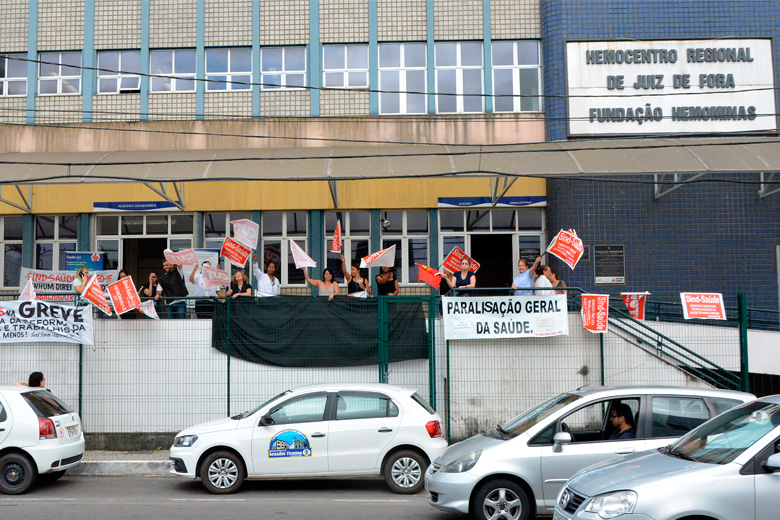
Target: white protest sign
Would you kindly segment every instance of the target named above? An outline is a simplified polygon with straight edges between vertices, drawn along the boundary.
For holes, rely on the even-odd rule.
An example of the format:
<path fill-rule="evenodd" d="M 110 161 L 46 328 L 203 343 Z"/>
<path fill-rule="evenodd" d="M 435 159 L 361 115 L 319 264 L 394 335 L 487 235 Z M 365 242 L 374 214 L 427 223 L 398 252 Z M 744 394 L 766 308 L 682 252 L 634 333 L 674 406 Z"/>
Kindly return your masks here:
<path fill-rule="evenodd" d="M 92 306 L 77 307 L 66 305 L 39 301 L 0 301 L 0 339 L 4 342 L 60 342 L 93 345 Z"/>
<path fill-rule="evenodd" d="M 245 219 L 240 219 L 242 220 L 231 221 L 233 228 L 233 238 L 245 246 L 253 250 L 257 248 L 258 237 L 259 235 L 259 225 L 251 220 Z"/>
<path fill-rule="evenodd" d="M 25 286 L 28 280 L 31 280 L 38 300 L 51 301 L 74 301 L 76 294 L 73 288 L 72 283 L 76 276 L 76 270 L 44 270 L 21 268 L 20 286 Z M 97 284 L 98 282 L 104 291 L 107 286 L 118 279 L 118 270 L 90 271 L 90 275 L 95 275 Z"/>
<path fill-rule="evenodd" d="M 193 249 L 189 249 L 177 252 L 174 252 L 169 249 L 164 249 L 164 255 L 166 260 L 173 264 L 181 266 L 188 265 L 198 265 L 198 260 L 197 255 Z"/>

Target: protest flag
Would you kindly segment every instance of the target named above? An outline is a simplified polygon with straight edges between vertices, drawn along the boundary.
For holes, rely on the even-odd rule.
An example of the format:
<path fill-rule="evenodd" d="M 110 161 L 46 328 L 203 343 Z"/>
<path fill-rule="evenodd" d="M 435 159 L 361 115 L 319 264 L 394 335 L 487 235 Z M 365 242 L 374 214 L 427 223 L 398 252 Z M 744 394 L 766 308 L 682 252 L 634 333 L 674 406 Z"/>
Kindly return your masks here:
<path fill-rule="evenodd" d="M 293 240 L 290 240 L 290 244 L 291 250 L 296 268 L 298 269 L 306 267 L 316 267 L 317 265 L 315 261 L 305 253 L 301 247 Z"/>
<path fill-rule="evenodd" d="M 424 282 L 430 285 L 434 288 L 438 290 L 440 286 L 442 275 L 440 272 L 422 264 L 416 263 L 419 269 L 418 272 L 418 282 Z"/>
<path fill-rule="evenodd" d="M 28 279 L 22 292 L 19 299 L 28 301 L 37 300 L 37 295 L 31 279 Z"/>
<path fill-rule="evenodd" d="M 383 266 L 390 267 L 394 267 L 395 255 L 395 243 L 390 247 L 363 257 L 361 260 L 360 268 L 375 267 L 379 267 Z"/>
<path fill-rule="evenodd" d="M 330 252 L 335 253 L 342 253 L 341 243 L 342 241 L 342 232 L 340 223 L 340 219 L 337 223 L 336 227 L 332 241 Z"/>
<path fill-rule="evenodd" d="M 82 292 L 81 297 L 95 305 L 108 316 L 112 315 L 111 308 L 100 285 L 97 281 L 97 275 L 93 275 Z"/>
<path fill-rule="evenodd" d="M 136 309 L 140 312 L 153 319 L 158 320 L 160 319 L 156 311 L 153 300 L 146 300 L 139 305 Z"/>
<path fill-rule="evenodd" d="M 646 296 L 650 294 L 649 292 L 620 292 L 621 296 L 629 311 L 630 317 L 639 320 L 645 320 L 645 308 Z"/>

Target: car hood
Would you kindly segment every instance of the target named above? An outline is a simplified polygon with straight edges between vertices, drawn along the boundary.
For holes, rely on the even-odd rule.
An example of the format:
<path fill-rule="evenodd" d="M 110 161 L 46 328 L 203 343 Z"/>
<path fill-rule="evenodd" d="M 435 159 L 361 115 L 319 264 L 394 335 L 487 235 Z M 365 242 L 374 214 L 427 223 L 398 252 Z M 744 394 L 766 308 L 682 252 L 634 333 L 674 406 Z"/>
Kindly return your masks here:
<path fill-rule="evenodd" d="M 598 464 L 584 469 L 571 478 L 567 485 L 577 493 L 587 496 L 594 496 L 615 490 L 634 489 L 647 484 L 654 485 L 661 479 L 672 479 L 676 477 L 682 477 L 686 479 L 696 479 L 698 473 L 712 469 L 714 465 L 710 464 L 689 461 L 666 455 L 653 451 L 616 462 Z"/>
<path fill-rule="evenodd" d="M 451 446 L 435 461 L 440 464 L 445 465 L 463 456 L 480 449 L 485 449 L 500 443 L 508 442 L 509 441 L 481 434 L 479 434 Z"/>
<path fill-rule="evenodd" d="M 181 431 L 177 436 L 190 435 L 195 435 L 236 429 L 240 421 L 229 418 L 220 419 L 198 424 Z"/>

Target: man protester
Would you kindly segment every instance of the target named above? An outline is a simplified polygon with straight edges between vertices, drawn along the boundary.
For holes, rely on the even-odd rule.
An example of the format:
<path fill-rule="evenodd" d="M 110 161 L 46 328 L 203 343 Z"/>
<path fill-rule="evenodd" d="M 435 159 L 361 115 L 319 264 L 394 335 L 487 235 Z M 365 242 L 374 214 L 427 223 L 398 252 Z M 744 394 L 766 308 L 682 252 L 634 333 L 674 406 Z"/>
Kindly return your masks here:
<path fill-rule="evenodd" d="M 165 295 L 169 299 L 166 302 L 168 317 L 176 319 L 182 319 L 186 318 L 186 301 L 182 299 L 175 299 L 188 296 L 188 290 L 186 287 L 182 270 L 178 265 L 172 264 L 166 259 L 163 263 L 163 272 L 158 281 L 162 287 Z"/>

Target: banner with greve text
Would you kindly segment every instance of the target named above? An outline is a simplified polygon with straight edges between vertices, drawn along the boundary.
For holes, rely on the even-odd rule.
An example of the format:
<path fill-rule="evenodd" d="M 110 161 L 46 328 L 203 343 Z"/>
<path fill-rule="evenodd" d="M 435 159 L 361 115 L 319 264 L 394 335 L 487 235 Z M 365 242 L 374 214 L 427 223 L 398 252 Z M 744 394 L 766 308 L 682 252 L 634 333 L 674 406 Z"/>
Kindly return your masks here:
<path fill-rule="evenodd" d="M 587 330 L 594 333 L 606 333 L 608 326 L 609 295 L 593 294 L 581 294 L 582 301 L 581 315 L 583 323 L 583 327 Z"/>
<path fill-rule="evenodd" d="M 78 307 L 41 301 L 0 301 L 0 338 L 3 343 L 10 342 L 60 342 L 93 345 L 93 333 L 92 310 L 90 306 Z"/>
<path fill-rule="evenodd" d="M 20 287 L 24 287 L 28 279 L 32 281 L 38 300 L 49 301 L 73 301 L 76 295 L 73 288 L 72 283 L 76 276 L 76 271 L 52 270 L 41 270 L 35 269 L 21 268 Z M 100 271 L 91 271 L 90 275 L 97 275 L 97 281 L 104 290 L 110 284 L 114 282 L 118 279 L 118 270 L 104 270 Z"/>
<path fill-rule="evenodd" d="M 445 339 L 484 339 L 557 336 L 569 334 L 566 295 L 551 295 L 550 296 L 478 297 L 442 297 L 443 315 Z"/>

